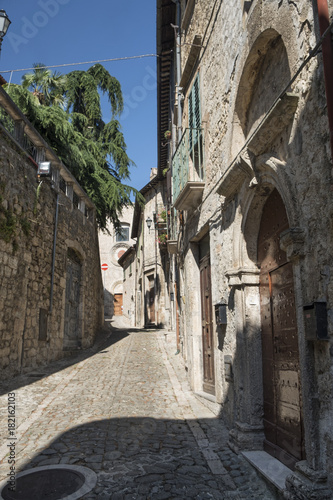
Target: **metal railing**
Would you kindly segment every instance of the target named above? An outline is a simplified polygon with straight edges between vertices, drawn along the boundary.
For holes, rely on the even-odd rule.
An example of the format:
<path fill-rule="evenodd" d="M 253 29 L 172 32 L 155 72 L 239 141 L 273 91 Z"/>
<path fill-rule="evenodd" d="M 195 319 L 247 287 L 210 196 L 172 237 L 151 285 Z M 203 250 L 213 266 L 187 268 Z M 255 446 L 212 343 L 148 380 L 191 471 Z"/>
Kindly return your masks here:
<path fill-rule="evenodd" d="M 10 135 L 14 136 L 15 132 L 15 121 L 7 112 L 3 107 L 0 107 L 0 122 Z"/>
<path fill-rule="evenodd" d="M 204 181 L 204 160 L 203 156 L 204 138 L 204 130 L 201 128 L 196 129 L 190 128 L 186 128 L 174 154 L 172 160 L 173 197 L 173 204 L 188 182 L 200 182 Z"/>

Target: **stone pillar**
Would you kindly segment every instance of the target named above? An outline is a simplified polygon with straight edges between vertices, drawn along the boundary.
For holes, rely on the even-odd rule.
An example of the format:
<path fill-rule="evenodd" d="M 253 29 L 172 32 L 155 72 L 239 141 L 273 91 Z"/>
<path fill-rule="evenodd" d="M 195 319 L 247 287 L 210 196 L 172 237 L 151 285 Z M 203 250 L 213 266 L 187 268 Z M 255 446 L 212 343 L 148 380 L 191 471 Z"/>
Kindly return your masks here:
<path fill-rule="evenodd" d="M 234 451 L 262 449 L 264 437 L 262 416 L 263 408 L 262 369 L 260 307 L 259 284 L 259 270 L 255 268 L 242 268 L 244 269 L 233 270 L 226 273 L 229 280 L 229 286 L 234 288 L 236 332 L 236 350 L 234 354 L 234 364 L 233 368 L 234 378 L 234 387 L 237 411 L 235 418 L 235 426 L 230 432 L 229 444 Z"/>

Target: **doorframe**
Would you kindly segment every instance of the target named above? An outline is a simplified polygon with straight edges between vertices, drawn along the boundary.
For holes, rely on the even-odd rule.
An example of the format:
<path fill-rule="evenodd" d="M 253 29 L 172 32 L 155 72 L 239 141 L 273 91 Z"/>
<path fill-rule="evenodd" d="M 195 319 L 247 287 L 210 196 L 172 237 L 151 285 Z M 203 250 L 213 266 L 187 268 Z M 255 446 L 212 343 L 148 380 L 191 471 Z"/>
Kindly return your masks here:
<path fill-rule="evenodd" d="M 249 293 L 254 292 L 256 286 L 259 295 L 259 270 L 257 262 L 257 242 L 262 211 L 264 205 L 271 192 L 276 188 L 280 195 L 285 206 L 289 222 L 289 230 L 281 239 L 281 247 L 287 254 L 288 261 L 292 263 L 293 269 L 296 317 L 298 333 L 300 372 L 304 419 L 304 431 L 305 451 L 307 459 L 304 464 L 309 463 L 313 469 L 320 469 L 321 446 L 319 436 L 319 428 L 320 424 L 312 401 L 315 396 L 315 367 L 313 350 L 309 346 L 305 339 L 305 334 L 303 312 L 303 282 L 301 270 L 301 261 L 304 254 L 305 231 L 300 226 L 301 217 L 298 212 L 297 199 L 288 180 L 286 173 L 286 164 L 268 154 L 256 158 L 256 170 L 258 185 L 257 189 L 248 189 L 248 181 L 242 186 L 239 198 L 238 214 L 234 222 L 234 229 L 235 239 L 233 251 L 234 265 L 239 268 L 226 273 L 230 285 L 242 290 L 240 304 L 242 315 L 241 325 L 235 328 L 245 331 L 247 327 L 246 317 L 250 310 L 254 321 L 251 336 L 261 334 L 260 307 L 254 308 L 258 310 L 253 314 L 248 304 Z M 256 405 L 258 401 L 251 394 L 245 395 L 250 412 L 246 417 L 242 416 L 236 421 L 230 433 L 230 445 L 235 449 L 251 450 L 262 449 L 263 438 L 262 409 Z M 247 360 L 244 378 L 253 376 L 248 367 L 251 365 L 251 352 L 244 351 L 242 357 Z M 255 380 L 256 387 L 262 392 L 262 375 Z M 254 277 L 257 273 L 257 284 L 255 279 L 248 279 L 247 272 Z M 261 359 L 261 346 L 259 351 Z"/>
<path fill-rule="evenodd" d="M 296 340 L 293 350 L 295 357 L 291 359 L 296 363 L 297 370 L 290 368 L 293 373 L 299 374 L 298 384 L 299 405 L 295 407 L 299 410 L 300 419 L 298 429 L 300 434 L 298 443 L 300 455 L 304 454 L 304 415 L 302 397 L 302 387 L 300 369 L 300 355 L 295 300 L 295 287 L 292 262 L 288 260 L 286 253 L 282 249 L 280 243 L 282 234 L 290 232 L 289 220 L 284 219 L 284 215 L 288 218 L 284 204 L 279 192 L 275 188 L 266 199 L 260 220 L 258 239 L 258 262 L 261 267 L 262 262 L 266 262 L 266 267 L 261 269 L 259 286 L 260 302 L 264 301 L 268 305 L 269 296 L 269 306 L 264 314 L 271 317 L 265 330 L 268 335 L 264 343 L 264 335 L 262 335 L 262 341 L 269 349 L 271 356 L 270 362 L 265 364 L 262 357 L 262 367 L 264 373 L 264 366 L 270 370 L 272 385 L 269 391 L 266 390 L 266 396 L 274 395 L 272 409 L 274 413 L 271 417 L 264 410 L 264 416 L 268 425 L 276 434 L 269 439 L 268 432 L 265 433 L 264 449 L 273 456 L 292 469 L 298 461 L 305 460 L 304 456 L 297 459 L 288 448 L 292 447 L 292 452 L 296 453 L 294 444 L 290 442 L 290 431 L 287 440 L 278 439 L 278 431 L 288 433 L 285 424 L 278 425 L 279 410 L 285 403 L 282 398 L 276 396 L 279 390 L 276 378 L 278 371 L 282 367 L 277 354 L 282 346 L 279 333 L 278 313 L 274 314 L 273 299 L 276 295 L 278 289 L 273 284 L 273 276 L 282 272 L 283 285 L 289 284 L 292 291 L 291 299 L 293 304 L 290 309 L 290 315 L 295 317 L 294 331 Z M 270 238 L 274 235 L 278 237 L 279 246 L 275 245 L 275 252 L 279 247 L 278 254 L 273 255 L 267 249 L 267 231 Z M 261 251 L 263 260 L 259 263 L 259 244 L 265 247 Z M 283 231 L 274 229 L 273 223 L 282 225 Z M 269 288 L 264 292 L 264 279 L 268 280 Z M 274 210 L 277 205 L 280 209 L 278 213 L 267 212 Z M 263 325 L 263 314 L 262 311 L 260 324 Z M 274 191 L 278 194 L 271 200 Z M 267 217 L 263 222 L 264 210 Z M 286 269 L 290 270 L 286 277 Z M 266 206 L 270 199 L 270 205 Z M 289 306 L 289 300 L 285 304 Z M 269 256 L 269 262 L 266 261 Z M 282 204 L 280 208 L 280 200 Z"/>
<path fill-rule="evenodd" d="M 216 394 L 216 384 L 215 361 L 215 343 L 213 313 L 212 288 L 211 270 L 211 266 L 210 247 L 208 253 L 204 257 L 199 260 L 200 288 L 201 316 L 201 327 L 202 349 L 202 384 L 203 392 L 215 396 Z M 204 340 L 203 326 L 204 316 L 203 306 L 204 300 L 204 291 L 201 280 L 201 274 L 202 268 L 206 261 L 210 262 L 209 263 L 209 296 L 210 320 L 211 353 L 212 359 L 213 380 L 212 384 L 206 383 L 204 379 L 205 373 L 205 363 Z"/>

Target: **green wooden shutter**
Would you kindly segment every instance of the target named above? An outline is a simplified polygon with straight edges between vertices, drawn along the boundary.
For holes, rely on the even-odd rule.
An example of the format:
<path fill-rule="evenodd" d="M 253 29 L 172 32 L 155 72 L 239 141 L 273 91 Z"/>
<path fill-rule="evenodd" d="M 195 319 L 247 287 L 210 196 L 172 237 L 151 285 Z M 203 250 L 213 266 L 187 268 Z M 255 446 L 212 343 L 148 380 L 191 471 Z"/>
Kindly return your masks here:
<path fill-rule="evenodd" d="M 201 115 L 200 104 L 199 81 L 199 75 L 197 75 L 189 95 L 189 124 L 190 132 L 189 137 L 190 141 L 189 145 L 191 151 L 196 144 L 197 144 L 199 136 L 199 130 L 201 126 Z"/>

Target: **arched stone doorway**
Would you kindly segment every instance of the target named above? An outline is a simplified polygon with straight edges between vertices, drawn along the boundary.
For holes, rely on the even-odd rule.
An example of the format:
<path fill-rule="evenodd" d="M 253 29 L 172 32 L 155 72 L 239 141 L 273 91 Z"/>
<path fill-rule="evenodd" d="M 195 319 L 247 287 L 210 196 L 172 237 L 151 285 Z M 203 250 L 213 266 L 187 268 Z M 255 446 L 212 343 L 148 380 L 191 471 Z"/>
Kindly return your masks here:
<path fill-rule="evenodd" d="M 286 254 L 280 247 L 280 234 L 284 231 L 289 229 L 288 217 L 280 194 L 275 188 L 268 198 L 263 208 L 258 237 L 258 262 L 260 266 L 260 297 L 262 340 L 263 388 L 264 418 L 264 449 L 292 469 L 296 462 L 305 458 L 302 407 L 300 367 L 292 262 L 288 262 Z"/>

